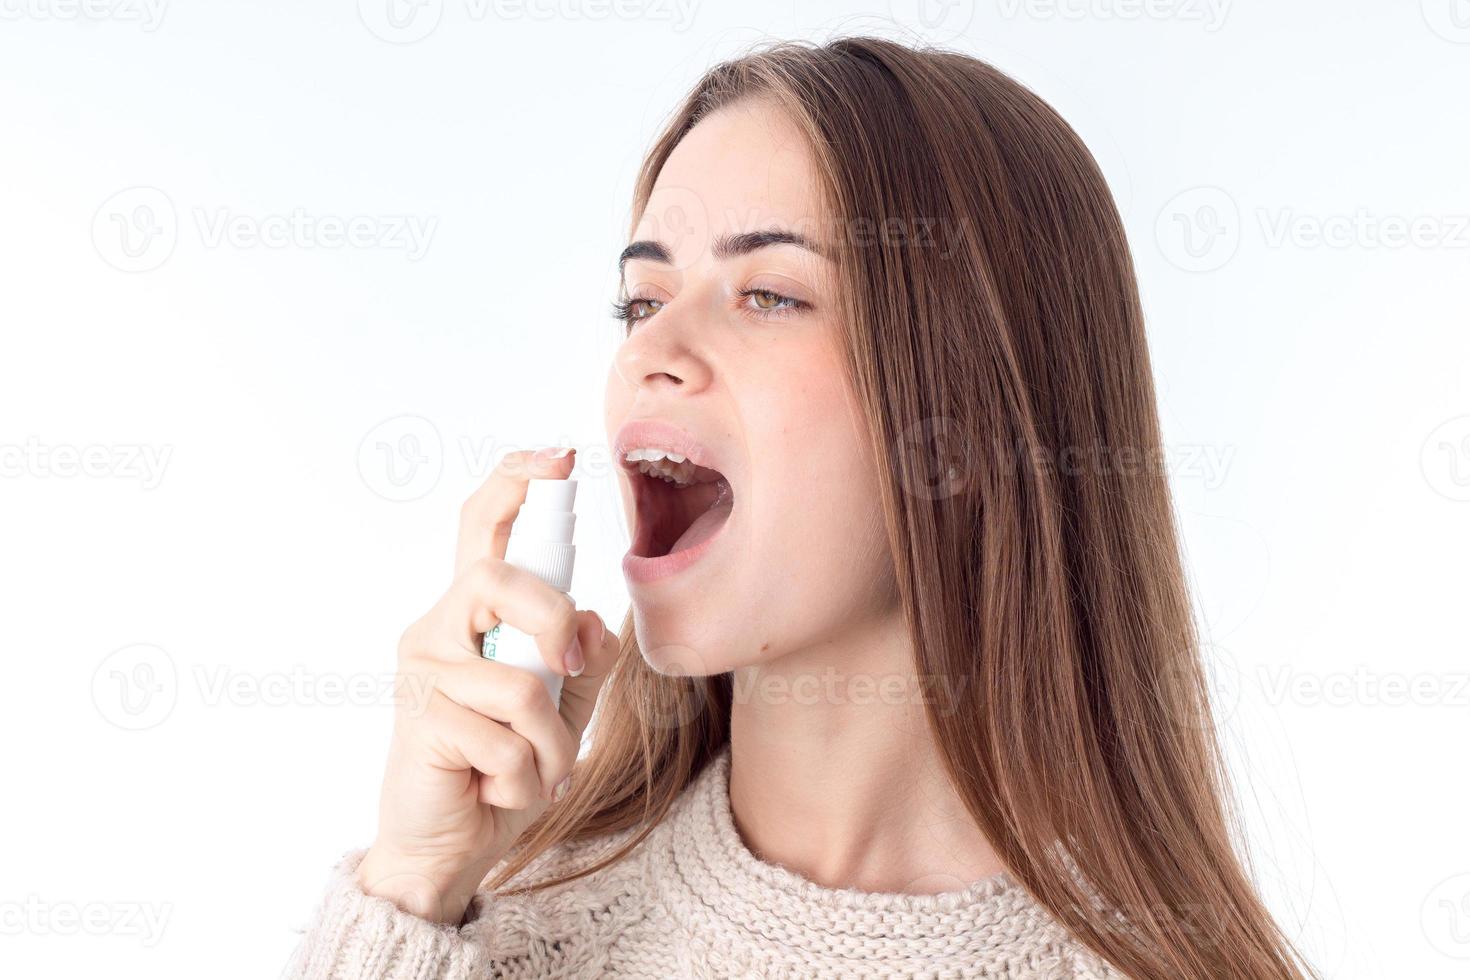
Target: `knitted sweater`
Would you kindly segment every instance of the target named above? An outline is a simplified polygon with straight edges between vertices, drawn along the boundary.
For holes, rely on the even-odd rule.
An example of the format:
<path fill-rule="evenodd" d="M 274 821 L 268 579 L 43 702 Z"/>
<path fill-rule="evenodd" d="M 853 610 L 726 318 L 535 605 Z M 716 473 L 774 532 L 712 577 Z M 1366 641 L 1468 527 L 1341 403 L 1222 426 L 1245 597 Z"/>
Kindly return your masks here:
<path fill-rule="evenodd" d="M 285 975 L 288 980 L 467 980 L 471 978 L 811 978 L 883 977 L 1048 980 L 1119 980 L 1120 976 L 1079 945 L 1006 873 L 978 881 L 961 891 L 916 895 L 826 888 L 756 856 L 745 846 L 734 825 L 728 797 L 729 746 L 682 793 L 664 819 L 624 860 L 576 882 L 522 896 L 477 895 L 462 927 L 437 925 L 403 912 L 386 900 L 363 894 L 353 874 L 365 851 L 349 852 L 334 869 L 326 893 Z M 583 866 L 637 833 L 631 829 L 547 850 L 516 878 L 516 883 Z"/>

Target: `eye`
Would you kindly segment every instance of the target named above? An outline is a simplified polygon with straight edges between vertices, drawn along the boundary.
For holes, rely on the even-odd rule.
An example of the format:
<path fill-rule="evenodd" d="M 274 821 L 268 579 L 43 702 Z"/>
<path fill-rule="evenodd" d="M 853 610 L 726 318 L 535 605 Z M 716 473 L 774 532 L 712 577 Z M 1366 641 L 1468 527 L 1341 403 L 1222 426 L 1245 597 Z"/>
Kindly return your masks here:
<path fill-rule="evenodd" d="M 743 301 L 742 306 L 748 311 L 761 316 L 778 316 L 808 308 L 810 304 L 769 290 L 756 288 L 741 290 L 739 294 Z"/>
<path fill-rule="evenodd" d="M 662 301 L 649 298 L 630 298 L 628 301 L 612 303 L 612 316 L 621 321 L 630 329 L 633 323 L 650 317 L 663 305 Z"/>
<path fill-rule="evenodd" d="M 738 291 L 741 310 L 759 319 L 777 319 L 811 307 L 809 303 L 767 289 L 753 288 Z M 624 301 L 612 303 L 612 317 L 622 322 L 630 332 L 636 322 L 650 318 L 662 308 L 664 301 L 646 297 L 634 297 Z"/>

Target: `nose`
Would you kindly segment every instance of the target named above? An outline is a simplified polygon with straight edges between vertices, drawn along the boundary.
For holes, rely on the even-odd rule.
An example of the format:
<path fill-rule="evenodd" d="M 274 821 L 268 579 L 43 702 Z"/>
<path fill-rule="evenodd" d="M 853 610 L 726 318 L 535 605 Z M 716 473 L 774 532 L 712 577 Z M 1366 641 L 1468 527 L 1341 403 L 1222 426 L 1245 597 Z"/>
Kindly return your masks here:
<path fill-rule="evenodd" d="M 616 356 L 617 372 L 627 384 L 634 388 L 688 395 L 704 390 L 712 381 L 713 372 L 707 358 L 694 349 L 687 331 L 669 315 L 671 311 L 667 306 L 656 315 L 634 326 L 633 331 L 620 347 Z"/>

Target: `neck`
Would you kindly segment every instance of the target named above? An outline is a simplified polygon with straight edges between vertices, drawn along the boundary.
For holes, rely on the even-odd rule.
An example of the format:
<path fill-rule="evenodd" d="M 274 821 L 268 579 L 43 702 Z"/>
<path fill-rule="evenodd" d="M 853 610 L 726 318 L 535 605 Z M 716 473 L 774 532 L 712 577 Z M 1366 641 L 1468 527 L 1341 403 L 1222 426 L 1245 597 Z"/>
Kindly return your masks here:
<path fill-rule="evenodd" d="M 913 668 L 911 647 L 897 611 L 890 618 L 761 664 L 735 670 L 731 726 L 730 803 L 737 829 L 752 853 L 826 887 L 919 894 L 954 891 L 1004 870 L 948 780 L 925 716 L 925 700 L 943 707 L 944 684 L 920 681 Z"/>

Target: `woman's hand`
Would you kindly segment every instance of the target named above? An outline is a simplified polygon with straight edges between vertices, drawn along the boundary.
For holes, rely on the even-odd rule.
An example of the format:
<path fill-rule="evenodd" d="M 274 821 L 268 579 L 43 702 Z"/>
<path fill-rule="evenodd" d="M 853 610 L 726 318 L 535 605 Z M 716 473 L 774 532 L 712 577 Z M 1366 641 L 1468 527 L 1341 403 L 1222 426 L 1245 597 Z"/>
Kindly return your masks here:
<path fill-rule="evenodd" d="M 578 610 L 567 596 L 503 560 L 512 522 L 525 498 L 528 478 L 567 478 L 573 465 L 572 455 L 510 453 L 462 508 L 454 582 L 437 604 L 404 632 L 399 645 L 396 720 L 382 789 L 377 837 L 359 867 L 356 879 L 365 892 L 392 900 L 406 911 L 437 922 L 459 922 L 483 877 L 565 787 L 603 679 L 617 655 L 617 638 L 594 612 Z M 538 677 L 525 670 L 481 658 L 480 636 L 501 621 L 534 636 L 545 662 L 564 677 L 559 709 Z"/>

